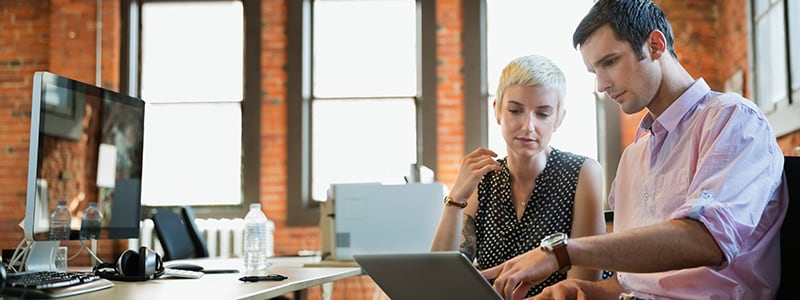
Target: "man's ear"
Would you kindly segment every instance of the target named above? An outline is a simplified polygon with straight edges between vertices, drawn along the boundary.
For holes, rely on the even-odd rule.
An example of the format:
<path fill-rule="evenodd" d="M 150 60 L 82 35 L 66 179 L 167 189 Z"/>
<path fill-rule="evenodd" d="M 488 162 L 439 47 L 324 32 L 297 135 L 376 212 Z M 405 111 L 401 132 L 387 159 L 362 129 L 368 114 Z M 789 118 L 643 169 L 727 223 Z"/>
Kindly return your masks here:
<path fill-rule="evenodd" d="M 659 59 L 667 50 L 666 39 L 663 33 L 659 30 L 653 30 L 648 37 L 646 44 L 647 48 L 652 59 Z"/>

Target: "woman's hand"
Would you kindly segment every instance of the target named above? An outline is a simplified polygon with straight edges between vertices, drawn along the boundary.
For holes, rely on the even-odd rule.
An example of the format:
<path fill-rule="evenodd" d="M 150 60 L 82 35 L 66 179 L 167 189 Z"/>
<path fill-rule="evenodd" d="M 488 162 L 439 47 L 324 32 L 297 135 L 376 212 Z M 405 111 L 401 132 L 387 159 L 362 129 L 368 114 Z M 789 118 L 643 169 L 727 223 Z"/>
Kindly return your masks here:
<path fill-rule="evenodd" d="M 466 201 L 476 189 L 478 184 L 486 173 L 492 171 L 501 169 L 501 165 L 493 158 L 498 155 L 494 152 L 484 147 L 480 147 L 475 150 L 464 157 L 455 182 L 451 191 L 450 195 L 454 200 L 459 202 Z"/>

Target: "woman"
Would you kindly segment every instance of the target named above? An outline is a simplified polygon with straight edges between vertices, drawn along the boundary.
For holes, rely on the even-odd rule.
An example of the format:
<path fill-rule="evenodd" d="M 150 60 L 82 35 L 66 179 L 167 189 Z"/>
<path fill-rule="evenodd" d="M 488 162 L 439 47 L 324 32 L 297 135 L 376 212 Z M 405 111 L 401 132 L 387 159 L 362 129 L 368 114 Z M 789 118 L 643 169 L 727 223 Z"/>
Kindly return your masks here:
<path fill-rule="evenodd" d="M 481 146 L 464 158 L 455 183 L 445 201 L 445 207 L 431 247 L 432 251 L 460 251 L 476 262 L 479 269 L 490 268 L 516 256 L 538 247 L 543 238 L 555 232 L 567 233 L 571 237 L 604 234 L 606 229 L 603 214 L 603 179 L 601 166 L 593 159 L 556 149 L 548 145 L 552 136 L 563 120 L 565 114 L 564 103 L 566 84 L 562 71 L 548 58 L 536 54 L 513 59 L 502 71 L 494 104 L 495 116 L 505 140 L 508 154 L 505 158 L 495 159 L 496 153 Z M 595 280 L 601 279 L 601 271 L 575 267 L 566 274 L 557 272 L 529 291 L 528 296 L 536 295 L 544 288 L 568 277 Z"/>

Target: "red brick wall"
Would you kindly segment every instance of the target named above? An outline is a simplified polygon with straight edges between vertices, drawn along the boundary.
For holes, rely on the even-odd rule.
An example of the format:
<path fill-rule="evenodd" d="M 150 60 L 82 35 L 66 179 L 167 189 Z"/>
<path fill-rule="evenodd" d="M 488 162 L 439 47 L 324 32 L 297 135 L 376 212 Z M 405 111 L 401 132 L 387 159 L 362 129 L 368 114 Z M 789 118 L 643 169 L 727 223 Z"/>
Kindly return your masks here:
<path fill-rule="evenodd" d="M 3 154 L 0 158 L 0 237 L 0 244 L 4 248 L 11 248 L 16 246 L 23 236 L 22 230 L 17 226 L 24 216 L 26 188 L 28 147 L 29 139 L 31 84 L 33 71 L 46 67 L 49 61 L 49 16 L 40 12 L 50 10 L 47 1 L 20 1 L 6 5 L 6 1 L 0 15 L 0 125 L 0 138 Z"/>
<path fill-rule="evenodd" d="M 47 70 L 89 83 L 95 83 L 97 0 L 12 1 L 3 0 L 0 12 L 0 125 L 0 137 L 4 154 L 0 160 L 0 187 L 0 247 L 13 249 L 23 237 L 22 230 L 17 226 L 24 216 L 30 122 L 30 104 L 33 73 L 40 70 Z M 113 89 L 118 86 L 119 70 L 119 5 L 117 1 L 103 1 L 103 8 L 102 73 L 105 87 Z M 100 256 L 104 259 L 114 258 L 122 245 L 114 245 L 109 241 L 100 241 Z M 88 264 L 89 256 L 75 258 L 70 264 Z M 81 244 L 71 241 L 68 245 L 70 253 L 76 253 Z M 74 161 L 69 164 L 85 165 L 84 162 Z M 54 180 L 55 191 L 60 187 Z M 76 208 L 82 209 L 85 204 Z"/>
<path fill-rule="evenodd" d="M 461 40 L 463 24 L 461 0 L 438 0 L 436 8 L 437 30 L 436 34 L 437 46 L 437 59 L 439 63 L 437 67 L 437 129 L 438 151 L 437 180 L 451 187 L 454 182 L 464 154 L 465 141 L 464 132 L 464 103 L 463 86 L 464 80 L 462 72 L 463 67 L 462 44 Z"/>
<path fill-rule="evenodd" d="M 286 101 L 287 88 L 286 83 L 287 75 L 285 71 L 287 39 L 285 35 L 286 27 L 286 4 L 280 0 L 273 1 L 262 1 L 262 20 L 261 45 L 262 49 L 261 58 L 262 85 L 261 111 L 262 115 L 261 136 L 261 200 L 268 218 L 274 221 L 276 225 L 275 237 L 276 241 L 276 254 L 289 254 L 285 247 L 296 250 L 304 249 L 296 240 L 290 239 L 285 227 L 287 214 L 286 191 L 286 114 L 287 110 Z"/>

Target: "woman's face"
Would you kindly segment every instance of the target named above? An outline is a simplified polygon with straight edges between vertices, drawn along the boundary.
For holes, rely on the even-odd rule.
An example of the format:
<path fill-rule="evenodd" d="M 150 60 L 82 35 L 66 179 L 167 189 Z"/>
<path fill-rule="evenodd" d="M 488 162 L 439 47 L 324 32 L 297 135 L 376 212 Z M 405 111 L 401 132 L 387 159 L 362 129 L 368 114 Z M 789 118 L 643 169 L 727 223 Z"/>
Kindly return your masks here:
<path fill-rule="evenodd" d="M 507 146 L 508 154 L 523 157 L 533 157 L 548 147 L 553 133 L 561 122 L 558 110 L 559 106 L 557 95 L 552 89 L 536 86 L 530 87 L 518 85 L 512 85 L 506 89 L 501 103 L 495 103 L 500 110 L 496 112 L 497 121 L 501 128 L 502 134 Z"/>

